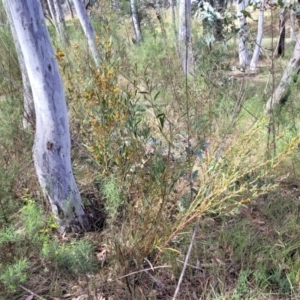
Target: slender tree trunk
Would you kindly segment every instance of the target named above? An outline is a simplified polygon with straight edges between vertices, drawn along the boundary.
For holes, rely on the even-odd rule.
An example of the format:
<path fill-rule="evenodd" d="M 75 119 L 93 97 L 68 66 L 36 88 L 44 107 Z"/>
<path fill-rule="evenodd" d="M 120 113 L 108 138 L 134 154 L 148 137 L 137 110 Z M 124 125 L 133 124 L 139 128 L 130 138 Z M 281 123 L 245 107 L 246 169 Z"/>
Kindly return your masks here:
<path fill-rule="evenodd" d="M 179 53 L 182 64 L 182 67 L 185 74 L 191 73 L 193 72 L 192 67 L 192 60 L 191 37 L 191 0 L 179 0 L 179 19 L 178 24 L 179 22 L 178 39 Z"/>
<path fill-rule="evenodd" d="M 96 65 L 98 68 L 100 65 L 101 57 L 100 53 L 97 48 L 96 44 L 95 37 L 94 29 L 90 21 L 89 17 L 82 1 L 83 0 L 73 0 L 73 1 L 77 15 L 88 41 L 89 48 L 91 52 Z"/>
<path fill-rule="evenodd" d="M 142 32 L 141 34 L 140 24 L 139 20 L 137 7 L 136 4 L 136 0 L 130 0 L 131 15 L 132 19 L 133 27 L 135 35 L 135 40 L 137 44 L 141 43 L 143 41 Z"/>
<path fill-rule="evenodd" d="M 177 0 L 170 0 L 171 11 L 172 15 L 172 24 L 175 30 L 175 36 L 177 36 L 176 31 L 176 21 L 175 6 L 175 1 Z"/>
<path fill-rule="evenodd" d="M 293 9 L 290 9 L 290 37 L 292 41 L 296 41 L 295 23 L 295 13 Z"/>
<path fill-rule="evenodd" d="M 285 41 L 286 25 L 285 27 L 286 21 L 286 17 L 287 13 L 286 12 L 283 8 L 280 14 L 279 27 L 279 39 L 277 53 L 278 56 L 284 57 L 285 49 Z"/>
<path fill-rule="evenodd" d="M 252 71 L 256 70 L 259 58 L 261 51 L 261 46 L 263 35 L 264 20 L 265 0 L 261 0 L 260 9 L 258 20 L 258 29 L 256 42 L 253 54 L 252 59 L 250 63 L 250 70 L 252 70 Z"/>
<path fill-rule="evenodd" d="M 300 69 L 300 35 L 297 36 L 297 41 L 294 50 L 293 55 L 288 64 L 285 70 L 281 80 L 279 84 L 269 100 L 268 101 L 266 105 L 266 109 L 267 113 L 270 113 L 274 107 L 275 106 L 281 103 L 285 103 L 288 99 L 288 98 L 290 91 L 290 85 L 292 81 L 298 73 Z"/>
<path fill-rule="evenodd" d="M 69 9 L 72 19 L 74 19 L 74 15 L 72 5 L 70 2 L 70 0 L 67 0 L 67 2 Z"/>
<path fill-rule="evenodd" d="M 32 92 L 30 83 L 25 64 L 24 59 L 18 39 L 17 35 L 10 12 L 7 4 L 7 0 L 3 2 L 4 6 L 7 16 L 8 21 L 10 25 L 11 30 L 15 46 L 22 78 L 23 90 L 23 106 L 24 108 L 22 124 L 23 122 L 23 128 L 27 128 L 30 125 L 35 126 L 35 112 Z"/>
<path fill-rule="evenodd" d="M 33 154 L 36 172 L 40 184 L 51 205 L 52 211 L 57 218 L 58 223 L 62 232 L 70 228 L 80 228 L 84 227 L 86 222 L 85 213 L 82 207 L 81 198 L 72 172 L 70 152 L 70 136 L 66 103 L 62 84 L 47 28 L 39 0 L 29 0 L 25 1 L 15 0 L 5 0 L 11 13 L 12 18 L 24 59 L 33 93 L 36 115 L 36 132 L 33 150 Z"/>
<path fill-rule="evenodd" d="M 52 0 L 47 0 L 49 10 L 52 21 L 55 28 L 56 33 L 59 38 L 60 38 L 60 32 L 55 12 L 54 1 Z"/>
<path fill-rule="evenodd" d="M 67 45 L 69 45 L 69 38 L 67 33 L 67 29 L 65 21 L 65 19 L 62 7 L 61 0 L 54 0 L 54 3 L 55 15 L 58 26 L 61 41 Z"/>
<path fill-rule="evenodd" d="M 248 0 L 241 0 L 243 1 L 238 1 L 237 8 L 238 19 L 239 27 L 239 63 L 241 68 L 245 69 L 249 64 L 249 55 L 247 45 L 248 29 L 248 25 L 246 19 L 247 18 L 243 15 L 242 11 L 244 11 L 248 5 Z"/>

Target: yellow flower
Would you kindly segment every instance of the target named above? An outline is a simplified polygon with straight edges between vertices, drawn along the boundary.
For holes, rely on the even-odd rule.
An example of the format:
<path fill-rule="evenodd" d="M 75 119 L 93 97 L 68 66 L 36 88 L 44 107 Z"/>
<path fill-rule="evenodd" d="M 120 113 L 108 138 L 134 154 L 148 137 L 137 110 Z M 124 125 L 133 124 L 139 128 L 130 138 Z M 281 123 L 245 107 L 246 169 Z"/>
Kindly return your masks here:
<path fill-rule="evenodd" d="M 119 93 L 120 89 L 121 88 L 117 87 L 113 89 L 113 91 L 115 94 Z"/>
<path fill-rule="evenodd" d="M 55 57 L 56 59 L 64 57 L 66 55 L 60 50 L 58 50 L 55 55 Z"/>
<path fill-rule="evenodd" d="M 108 77 L 111 78 L 112 77 L 114 73 L 113 70 L 109 70 L 108 73 Z"/>

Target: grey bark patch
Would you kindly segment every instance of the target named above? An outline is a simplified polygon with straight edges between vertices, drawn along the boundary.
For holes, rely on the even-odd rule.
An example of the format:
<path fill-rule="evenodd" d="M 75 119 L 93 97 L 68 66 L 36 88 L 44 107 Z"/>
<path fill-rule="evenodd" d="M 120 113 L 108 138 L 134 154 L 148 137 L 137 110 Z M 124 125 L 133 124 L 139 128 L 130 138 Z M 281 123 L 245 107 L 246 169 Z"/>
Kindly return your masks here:
<path fill-rule="evenodd" d="M 53 147 L 53 143 L 52 143 L 48 141 L 47 142 L 46 146 L 47 150 L 52 151 Z"/>

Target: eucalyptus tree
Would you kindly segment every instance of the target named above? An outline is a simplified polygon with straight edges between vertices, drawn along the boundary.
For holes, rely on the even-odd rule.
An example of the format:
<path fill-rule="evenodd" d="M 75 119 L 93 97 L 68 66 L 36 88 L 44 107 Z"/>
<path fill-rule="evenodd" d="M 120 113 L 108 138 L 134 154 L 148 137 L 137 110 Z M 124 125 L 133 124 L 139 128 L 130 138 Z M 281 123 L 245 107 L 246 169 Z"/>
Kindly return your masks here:
<path fill-rule="evenodd" d="M 69 44 L 69 39 L 66 30 L 66 25 L 63 11 L 62 7 L 61 0 L 47 0 L 48 7 L 50 12 L 52 21 L 59 39 L 64 45 Z"/>
<path fill-rule="evenodd" d="M 277 104 L 284 103 L 286 102 L 289 96 L 290 90 L 290 86 L 293 80 L 300 70 L 300 34 L 298 34 L 297 39 L 293 53 L 293 54 L 285 70 L 280 82 L 270 98 L 269 99 L 266 105 L 266 109 L 267 113 L 270 113 Z"/>
<path fill-rule="evenodd" d="M 239 61 L 240 67 L 244 69 L 248 66 L 250 61 L 249 56 L 247 44 L 248 32 L 248 26 L 245 14 L 245 11 L 248 5 L 248 0 L 239 0 L 237 3 L 237 13 L 238 19 L 239 33 Z"/>
<path fill-rule="evenodd" d="M 290 17 L 289 15 L 290 23 L 290 37 L 291 41 L 296 41 L 295 23 L 295 12 L 292 8 L 290 11 Z"/>
<path fill-rule="evenodd" d="M 135 36 L 135 40 L 138 44 L 143 41 L 143 39 L 141 31 L 139 18 L 138 13 L 137 5 L 136 0 L 130 0 L 130 6 L 132 22 Z"/>
<path fill-rule="evenodd" d="M 74 17 L 72 5 L 70 2 L 70 0 L 66 0 L 69 10 L 69 11 L 71 15 L 72 19 L 74 19 Z"/>
<path fill-rule="evenodd" d="M 250 68 L 251 70 L 255 70 L 257 67 L 258 62 L 261 51 L 261 45 L 263 37 L 264 18 L 265 6 L 266 0 L 261 0 L 260 5 L 260 9 L 258 19 L 258 23 L 257 36 L 254 50 L 250 64 Z"/>
<path fill-rule="evenodd" d="M 52 22 L 55 28 L 56 33 L 59 38 L 60 38 L 60 32 L 59 27 L 58 25 L 55 11 L 54 2 L 53 0 L 47 0 L 47 7 L 49 11 Z"/>
<path fill-rule="evenodd" d="M 58 25 L 60 36 L 60 38 L 64 43 L 69 44 L 69 38 L 67 34 L 67 30 L 64 13 L 63 10 L 61 0 L 54 0 L 54 5 L 56 20 Z"/>
<path fill-rule="evenodd" d="M 57 221 L 62 232 L 70 228 L 77 230 L 86 226 L 86 215 L 83 209 L 80 194 L 74 178 L 71 165 L 70 148 L 70 136 L 66 103 L 62 82 L 59 74 L 58 67 L 43 14 L 41 5 L 39 0 L 29 0 L 25 1 L 15 0 L 3 0 L 6 4 L 11 14 L 13 23 L 22 52 L 32 90 L 36 116 L 36 130 L 33 151 L 34 162 L 37 175 L 40 185 L 45 195 L 49 200 L 53 213 L 57 217 Z"/>
<path fill-rule="evenodd" d="M 286 26 L 287 12 L 286 7 L 282 7 L 280 12 L 279 21 L 279 38 L 277 50 L 277 55 L 283 57 L 285 53 L 285 40 Z"/>
<path fill-rule="evenodd" d="M 192 73 L 192 62 L 191 27 L 191 0 L 179 0 L 179 9 L 178 22 L 179 26 L 178 33 L 178 48 L 183 70 L 185 74 Z"/>
<path fill-rule="evenodd" d="M 89 48 L 91 52 L 96 65 L 98 67 L 100 66 L 101 56 L 96 44 L 96 38 L 94 30 L 83 2 L 81 1 L 83 0 L 73 0 L 73 1 L 77 15 L 88 41 Z"/>
<path fill-rule="evenodd" d="M 22 79 L 23 89 L 23 105 L 24 109 L 23 114 L 23 127 L 26 128 L 30 125 L 34 125 L 35 121 L 35 112 L 32 92 L 30 83 L 28 75 L 26 68 L 24 59 L 18 39 L 17 35 L 8 6 L 7 5 L 7 1 L 4 1 L 3 3 L 10 26 L 12 35 L 14 42 L 18 59 Z"/>

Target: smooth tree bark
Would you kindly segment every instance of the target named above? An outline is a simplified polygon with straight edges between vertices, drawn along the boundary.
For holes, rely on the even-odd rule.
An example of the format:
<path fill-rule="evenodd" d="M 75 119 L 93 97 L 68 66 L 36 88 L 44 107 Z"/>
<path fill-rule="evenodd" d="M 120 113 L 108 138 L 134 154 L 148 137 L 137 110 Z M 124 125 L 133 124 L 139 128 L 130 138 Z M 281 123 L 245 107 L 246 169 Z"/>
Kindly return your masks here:
<path fill-rule="evenodd" d="M 132 22 L 135 36 L 135 42 L 138 44 L 142 42 L 143 40 L 142 34 L 141 32 L 140 23 L 138 15 L 138 11 L 137 7 L 136 0 L 130 0 L 130 5 Z"/>
<path fill-rule="evenodd" d="M 58 26 L 61 41 L 68 45 L 69 43 L 69 38 L 67 33 L 67 29 L 66 25 L 65 18 L 63 11 L 61 0 L 54 0 L 54 6 L 56 19 Z"/>
<path fill-rule="evenodd" d="M 244 69 L 248 66 L 250 61 L 249 56 L 247 44 L 248 32 L 248 26 L 245 15 L 243 13 L 248 5 L 248 0 L 239 0 L 237 3 L 238 27 L 239 25 L 239 63 L 241 68 Z"/>
<path fill-rule="evenodd" d="M 52 0 L 47 0 L 48 7 L 50 14 L 53 25 L 54 25 L 57 36 L 60 37 L 60 32 L 55 12 L 54 1 Z"/>
<path fill-rule="evenodd" d="M 56 33 L 59 39 L 64 45 L 68 45 L 69 43 L 69 39 L 66 30 L 66 26 L 63 12 L 61 2 L 60 0 L 47 0 L 48 6 L 51 16 L 52 21 L 56 31 Z"/>
<path fill-rule="evenodd" d="M 299 36 L 298 34 L 296 43 L 292 57 L 289 62 L 285 70 L 281 80 L 279 84 L 274 92 L 268 101 L 266 105 L 266 111 L 267 113 L 271 113 L 274 107 L 279 104 L 281 103 L 285 103 L 288 99 L 290 92 L 290 86 L 292 82 L 295 78 L 299 72 L 300 68 L 300 34 Z"/>
<path fill-rule="evenodd" d="M 22 124 L 23 122 L 23 128 L 26 128 L 31 125 L 34 126 L 35 124 L 35 112 L 32 92 L 30 83 L 28 75 L 26 68 L 24 59 L 18 39 L 16 31 L 13 22 L 8 5 L 8 0 L 3 1 L 3 2 L 7 17 L 11 30 L 15 46 L 19 64 L 22 79 L 23 89 L 23 106 L 24 108 Z"/>
<path fill-rule="evenodd" d="M 266 0 L 261 0 L 260 6 L 260 10 L 258 18 L 258 28 L 256 42 L 254 50 L 250 64 L 250 70 L 255 71 L 257 67 L 258 62 L 261 51 L 261 45 L 263 37 L 264 17 L 265 6 Z"/>
<path fill-rule="evenodd" d="M 181 61 L 183 70 L 185 74 L 193 73 L 192 66 L 192 59 L 191 36 L 191 0 L 179 0 L 179 8 L 178 23 L 179 27 L 178 32 L 178 42 L 179 54 Z"/>
<path fill-rule="evenodd" d="M 97 68 L 99 68 L 101 59 L 101 56 L 96 44 L 95 34 L 94 29 L 91 23 L 88 15 L 83 2 L 81 1 L 83 0 L 73 0 L 73 1 L 77 15 L 88 41 L 89 48 L 91 52 Z"/>
<path fill-rule="evenodd" d="M 290 9 L 290 38 L 292 41 L 296 41 L 295 23 L 295 11 L 292 9 Z"/>
<path fill-rule="evenodd" d="M 69 11 L 71 15 L 72 19 L 74 19 L 74 15 L 72 5 L 70 2 L 70 0 L 66 0 L 67 3 L 69 8 Z"/>
<path fill-rule="evenodd" d="M 6 0 L 10 11 L 24 59 L 32 89 L 36 115 L 36 130 L 33 154 L 35 167 L 38 179 L 44 193 L 47 197 L 51 205 L 52 211 L 56 217 L 61 231 L 62 232 L 70 228 L 77 230 L 86 226 L 86 216 L 82 206 L 81 198 L 74 178 L 71 165 L 70 140 L 70 136 L 66 103 L 62 82 L 59 73 L 49 35 L 39 0 L 29 0 L 25 1 L 15 0 Z"/>

